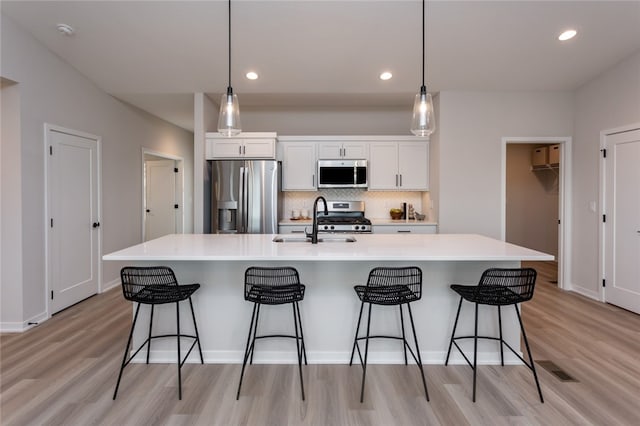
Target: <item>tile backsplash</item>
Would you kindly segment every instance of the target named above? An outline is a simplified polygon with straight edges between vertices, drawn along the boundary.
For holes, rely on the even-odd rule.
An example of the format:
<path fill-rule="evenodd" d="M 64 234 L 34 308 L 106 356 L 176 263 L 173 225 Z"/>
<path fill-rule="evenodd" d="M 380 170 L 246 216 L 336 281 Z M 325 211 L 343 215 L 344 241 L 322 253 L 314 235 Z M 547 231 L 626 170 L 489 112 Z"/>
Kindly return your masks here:
<path fill-rule="evenodd" d="M 282 192 L 283 200 L 283 211 L 281 217 L 283 219 L 290 217 L 292 210 L 296 209 L 300 210 L 305 209 L 311 211 L 313 207 L 313 202 L 317 196 L 322 195 L 328 200 L 359 201 L 365 201 L 365 216 L 371 219 L 384 219 L 389 218 L 389 210 L 394 207 L 401 208 L 403 202 L 413 205 L 416 212 L 427 214 L 427 220 L 432 220 L 427 207 L 430 203 L 428 192 L 401 192 L 369 191 L 361 189 L 344 189 L 325 189 L 314 192 L 300 192 L 290 191 Z"/>

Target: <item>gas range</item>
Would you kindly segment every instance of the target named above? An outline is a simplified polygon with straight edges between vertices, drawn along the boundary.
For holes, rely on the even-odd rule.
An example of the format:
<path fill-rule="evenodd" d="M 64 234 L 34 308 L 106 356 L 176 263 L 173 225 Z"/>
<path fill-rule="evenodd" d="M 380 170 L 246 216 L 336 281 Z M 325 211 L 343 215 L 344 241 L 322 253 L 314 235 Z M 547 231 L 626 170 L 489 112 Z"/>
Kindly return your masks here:
<path fill-rule="evenodd" d="M 328 215 L 324 215 L 323 209 L 319 206 L 317 220 L 319 232 L 338 232 L 361 233 L 371 232 L 371 221 L 364 217 L 364 202 L 360 201 L 327 201 Z"/>

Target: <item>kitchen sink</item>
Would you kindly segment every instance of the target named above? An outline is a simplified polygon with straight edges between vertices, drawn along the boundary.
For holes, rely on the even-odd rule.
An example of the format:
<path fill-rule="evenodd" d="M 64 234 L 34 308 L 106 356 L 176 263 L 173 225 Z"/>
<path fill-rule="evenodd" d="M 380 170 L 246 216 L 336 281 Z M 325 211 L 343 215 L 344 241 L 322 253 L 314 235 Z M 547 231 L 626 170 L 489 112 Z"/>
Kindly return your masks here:
<path fill-rule="evenodd" d="M 271 241 L 278 243 L 302 243 L 311 242 L 311 237 L 295 236 L 277 236 Z M 351 236 L 326 236 L 318 237 L 318 242 L 336 242 L 351 243 L 356 242 L 355 237 Z"/>

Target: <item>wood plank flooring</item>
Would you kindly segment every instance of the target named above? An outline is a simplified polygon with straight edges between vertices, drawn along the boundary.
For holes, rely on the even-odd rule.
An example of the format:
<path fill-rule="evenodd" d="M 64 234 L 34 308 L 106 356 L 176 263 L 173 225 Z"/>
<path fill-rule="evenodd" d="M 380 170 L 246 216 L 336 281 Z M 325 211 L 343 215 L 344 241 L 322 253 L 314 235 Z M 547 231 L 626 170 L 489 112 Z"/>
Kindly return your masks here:
<path fill-rule="evenodd" d="M 364 404 L 359 403 L 360 366 L 312 365 L 304 368 L 307 402 L 301 402 L 296 365 L 256 365 L 247 370 L 240 401 L 234 400 L 240 365 L 186 365 L 183 371 L 183 401 L 177 401 L 176 365 L 131 365 L 125 372 L 117 401 L 111 399 L 131 317 L 130 305 L 123 300 L 119 289 L 91 298 L 55 316 L 40 326 L 21 334 L 0 335 L 0 425 L 136 425 L 143 424 L 176 425 L 532 425 L 640 425 L 640 315 L 560 290 L 548 281 L 555 279 L 554 263 L 535 263 L 539 278 L 534 299 L 523 305 L 523 315 L 536 361 L 550 361 L 576 380 L 565 382 L 539 364 L 537 368 L 545 399 L 544 405 L 539 402 L 530 372 L 523 366 L 480 366 L 477 403 L 471 403 L 471 370 L 464 366 L 425 366 L 431 402 L 425 400 L 416 366 L 372 365 L 368 370 Z"/>

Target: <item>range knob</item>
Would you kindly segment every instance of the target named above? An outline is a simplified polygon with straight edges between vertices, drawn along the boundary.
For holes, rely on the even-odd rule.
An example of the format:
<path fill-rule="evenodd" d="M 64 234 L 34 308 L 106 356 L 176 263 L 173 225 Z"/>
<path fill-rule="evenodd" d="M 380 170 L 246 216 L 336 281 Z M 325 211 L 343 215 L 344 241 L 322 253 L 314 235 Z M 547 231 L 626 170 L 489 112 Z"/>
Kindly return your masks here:
<path fill-rule="evenodd" d="M 324 225 L 324 230 L 328 230 L 330 228 L 326 225 Z"/>
<path fill-rule="evenodd" d="M 361 228 L 357 225 L 355 225 L 354 229 L 357 230 L 359 230 Z"/>
<path fill-rule="evenodd" d="M 332 231 L 334 229 L 334 225 L 331 225 L 330 228 Z"/>

